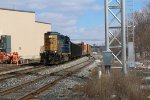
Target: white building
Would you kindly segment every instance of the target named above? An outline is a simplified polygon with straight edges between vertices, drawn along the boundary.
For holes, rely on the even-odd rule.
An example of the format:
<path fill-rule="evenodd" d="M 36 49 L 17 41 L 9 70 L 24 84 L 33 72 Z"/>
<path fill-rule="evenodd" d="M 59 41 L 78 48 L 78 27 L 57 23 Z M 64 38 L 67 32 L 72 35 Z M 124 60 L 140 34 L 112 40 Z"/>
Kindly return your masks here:
<path fill-rule="evenodd" d="M 7 35 L 11 35 L 11 51 L 14 52 L 14 51 L 19 53 L 22 57 L 28 58 L 39 57 L 40 48 L 44 43 L 44 33 L 51 31 L 51 24 L 47 23 L 46 23 L 35 21 L 35 12 L 29 11 L 24 11 L 8 9 L 1 9 L 0 7 L 0 34 Z"/>

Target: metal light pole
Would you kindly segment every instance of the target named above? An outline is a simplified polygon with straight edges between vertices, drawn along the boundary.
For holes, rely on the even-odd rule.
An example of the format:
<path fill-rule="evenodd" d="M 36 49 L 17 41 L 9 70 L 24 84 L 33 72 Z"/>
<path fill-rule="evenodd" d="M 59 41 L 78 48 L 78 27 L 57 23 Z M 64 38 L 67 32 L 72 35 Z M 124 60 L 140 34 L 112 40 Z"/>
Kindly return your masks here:
<path fill-rule="evenodd" d="M 105 68 L 105 71 L 108 77 L 110 74 L 111 65 L 112 59 L 112 53 L 109 48 L 109 29 L 108 24 L 109 26 L 108 19 L 108 8 L 109 10 L 108 5 L 108 0 L 105 0 L 105 41 L 106 51 L 103 52 L 103 60 Z"/>
<path fill-rule="evenodd" d="M 121 19 L 122 23 L 121 26 L 122 40 L 122 65 L 123 63 L 122 67 L 123 65 L 123 70 L 124 74 L 127 74 L 127 70 L 126 59 L 126 30 L 125 17 L 125 0 L 122 0 L 121 3 L 121 9 L 122 7 L 121 12 L 122 12 L 121 15 L 122 18 Z"/>
<path fill-rule="evenodd" d="M 105 41 L 106 51 L 110 50 L 109 49 L 109 39 L 108 36 L 109 38 L 109 34 L 108 21 L 108 0 L 105 0 Z"/>

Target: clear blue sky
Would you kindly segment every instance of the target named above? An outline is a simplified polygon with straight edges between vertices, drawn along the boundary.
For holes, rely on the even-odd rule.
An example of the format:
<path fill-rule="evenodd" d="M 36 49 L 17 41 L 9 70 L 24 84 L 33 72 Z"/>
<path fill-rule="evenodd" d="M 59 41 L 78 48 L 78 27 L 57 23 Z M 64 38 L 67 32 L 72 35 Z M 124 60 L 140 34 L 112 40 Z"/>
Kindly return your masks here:
<path fill-rule="evenodd" d="M 70 36 L 71 39 L 78 39 L 78 41 L 82 41 L 81 40 L 86 41 L 92 44 L 94 43 L 99 44 L 103 42 L 104 42 L 104 0 L 0 0 L 0 8 L 8 8 L 13 9 L 35 11 L 36 13 L 36 20 L 41 21 L 47 22 L 52 24 L 53 31 L 57 31 L 63 34 Z M 147 4 L 145 2 L 149 0 L 135 0 L 135 9 L 138 10 L 139 10 Z M 101 41 L 96 41 L 99 40 Z"/>

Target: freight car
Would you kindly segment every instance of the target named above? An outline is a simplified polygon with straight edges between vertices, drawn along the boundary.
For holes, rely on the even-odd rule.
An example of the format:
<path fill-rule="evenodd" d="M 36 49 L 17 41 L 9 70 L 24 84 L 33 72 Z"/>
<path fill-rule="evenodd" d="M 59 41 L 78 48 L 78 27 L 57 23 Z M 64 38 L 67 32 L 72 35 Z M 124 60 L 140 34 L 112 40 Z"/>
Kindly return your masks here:
<path fill-rule="evenodd" d="M 84 43 L 79 44 L 75 44 L 71 42 L 69 37 L 67 36 L 61 35 L 60 33 L 56 32 L 48 32 L 44 34 L 44 52 L 40 53 L 41 59 L 41 63 L 46 64 L 44 65 L 51 64 L 56 64 L 65 62 L 73 59 L 76 58 L 86 55 L 90 54 L 89 53 L 89 49 L 90 51 L 89 45 L 85 44 L 87 45 L 85 47 Z M 86 48 L 86 51 L 83 50 Z M 85 52 L 87 53 L 83 53 L 83 51 Z"/>
<path fill-rule="evenodd" d="M 80 45 L 76 44 L 75 44 L 71 42 L 71 59 L 77 58 L 82 56 L 82 47 Z"/>
<path fill-rule="evenodd" d="M 87 56 L 90 56 L 92 51 L 91 52 L 92 48 L 91 49 L 92 46 L 88 44 L 86 44 L 87 46 Z"/>
<path fill-rule="evenodd" d="M 82 49 L 82 56 L 89 56 L 91 53 L 91 45 L 87 44 L 83 42 L 82 42 L 78 44 L 78 46 L 79 44 Z"/>

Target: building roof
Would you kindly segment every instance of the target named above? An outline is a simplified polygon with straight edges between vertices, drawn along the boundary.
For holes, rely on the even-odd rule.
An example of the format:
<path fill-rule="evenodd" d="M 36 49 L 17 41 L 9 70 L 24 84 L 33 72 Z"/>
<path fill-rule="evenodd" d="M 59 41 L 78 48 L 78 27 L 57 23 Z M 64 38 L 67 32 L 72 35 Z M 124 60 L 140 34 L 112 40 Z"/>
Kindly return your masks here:
<path fill-rule="evenodd" d="M 54 31 L 45 33 L 46 34 L 58 35 L 60 35 L 60 33 L 56 32 L 52 32 Z"/>
<path fill-rule="evenodd" d="M 4 8 L 0 8 L 0 10 L 5 10 L 12 11 L 23 12 L 32 13 L 36 13 L 34 11 L 30 11 L 20 10 L 12 9 Z M 45 24 L 50 24 L 52 23 L 48 23 L 39 21 L 35 21 L 35 22 Z"/>
<path fill-rule="evenodd" d="M 23 12 L 32 13 L 36 13 L 33 11 L 28 11 L 22 10 L 10 9 L 4 8 L 0 8 L 0 10 L 7 10 L 12 11 Z"/>
<path fill-rule="evenodd" d="M 52 23 L 48 23 L 39 21 L 35 21 L 35 22 L 45 24 L 50 24 Z"/>

